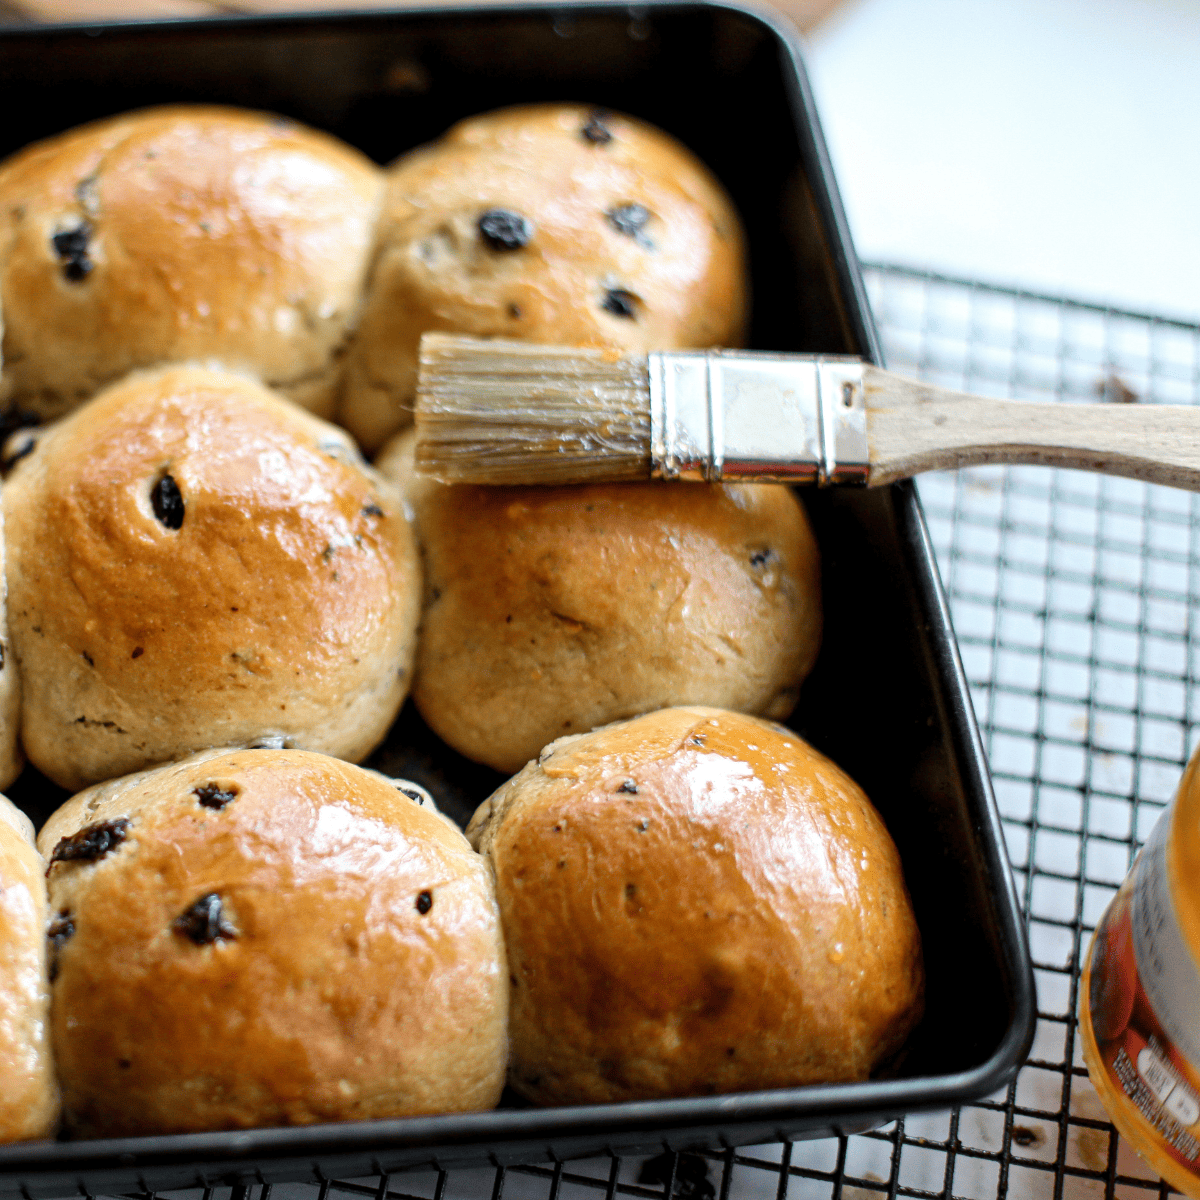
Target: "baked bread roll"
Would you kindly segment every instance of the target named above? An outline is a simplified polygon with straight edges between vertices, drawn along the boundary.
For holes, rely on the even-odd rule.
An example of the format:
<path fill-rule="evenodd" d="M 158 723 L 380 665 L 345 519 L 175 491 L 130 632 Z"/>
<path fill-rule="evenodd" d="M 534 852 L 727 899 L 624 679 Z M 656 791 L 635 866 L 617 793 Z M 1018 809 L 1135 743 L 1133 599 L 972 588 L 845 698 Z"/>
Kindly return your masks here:
<path fill-rule="evenodd" d="M 451 822 L 408 798 L 406 787 L 326 756 L 296 751 L 213 752 L 105 784 L 75 796 L 51 817 L 41 834 L 53 908 L 70 928 L 56 949 L 52 1024 L 69 1131 L 80 1136 L 121 1136 L 401 1116 L 493 1107 L 504 1080 L 508 984 L 494 896 L 486 867 Z"/>
<path fill-rule="evenodd" d="M 923 973 L 920 942 L 897 851 L 878 815 L 853 781 L 796 735 L 777 725 L 712 708 L 671 709 L 554 743 L 480 807 L 466 833 L 492 865 L 512 978 L 510 1084 L 539 1104 L 605 1103 L 860 1080 L 900 1049 L 922 1013 Z"/>
<path fill-rule="evenodd" d="M 425 565 L 425 603 L 412 693 L 423 718 L 443 740 L 470 758 L 512 774 L 554 738 L 662 707 L 698 702 L 783 719 L 790 713 L 820 647 L 821 617 L 818 549 L 800 502 L 785 486 L 646 483 L 530 488 L 448 486 L 410 477 L 409 488 Z M 400 479 L 405 476 L 403 454 L 387 463 Z"/>
<path fill-rule="evenodd" d="M 21 738 L 30 760 L 58 784 L 74 789 L 205 748 L 268 741 L 360 760 L 383 738 L 407 691 L 421 591 L 414 539 L 399 498 L 358 456 L 347 436 L 245 378 L 183 365 L 131 376 L 61 421 L 15 468 L 2 494 L 7 525 L 10 634 L 23 679 Z"/>
<path fill-rule="evenodd" d="M 3 508 L 0 502 L 0 789 L 7 787 L 18 777 L 24 764 L 24 757 L 18 741 L 20 718 L 20 678 L 8 631 L 6 565 Z"/>
<path fill-rule="evenodd" d="M 145 110 L 90 124 L 28 147 L 0 166 L 0 298 L 5 319 L 0 401 L 48 417 L 57 416 L 134 369 L 174 361 L 214 358 L 233 368 L 248 370 L 304 406 L 329 417 L 335 396 L 339 358 L 357 313 L 384 176 L 367 158 L 334 138 L 271 115 L 218 107 L 180 106 Z"/>
<path fill-rule="evenodd" d="M 462 121 L 437 142 L 406 155 L 391 167 L 360 331 L 348 355 L 340 419 L 370 452 L 411 419 L 419 338 L 427 329 L 512 337 L 548 344 L 619 347 L 635 351 L 742 344 L 747 306 L 743 241 L 738 215 L 720 185 L 693 155 L 668 135 L 632 118 L 575 104 L 513 107 Z"/>
<path fill-rule="evenodd" d="M 59 1117 L 59 1095 L 51 1055 L 49 1029 L 50 1001 L 46 962 L 47 926 L 47 893 L 44 875 L 45 863 L 35 848 L 32 822 L 6 798 L 0 795 L 0 1142 L 52 1137 Z"/>

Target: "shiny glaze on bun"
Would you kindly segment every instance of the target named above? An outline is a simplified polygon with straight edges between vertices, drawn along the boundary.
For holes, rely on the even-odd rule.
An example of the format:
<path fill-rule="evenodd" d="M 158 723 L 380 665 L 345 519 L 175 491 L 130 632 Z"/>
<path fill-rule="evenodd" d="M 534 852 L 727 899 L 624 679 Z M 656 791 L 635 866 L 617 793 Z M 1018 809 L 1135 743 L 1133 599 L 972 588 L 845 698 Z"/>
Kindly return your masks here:
<path fill-rule="evenodd" d="M 492 864 L 513 980 L 510 1084 L 539 1104 L 605 1103 L 861 1080 L 899 1050 L 921 1016 L 924 978 L 919 936 L 895 845 L 867 797 L 843 772 L 789 730 L 754 718 L 707 708 L 676 708 L 555 742 L 479 808 L 467 835 Z"/>
<path fill-rule="evenodd" d="M 485 866 L 453 825 L 374 773 L 313 752 L 252 750 L 213 752 L 108 783 L 77 795 L 49 819 L 39 838 L 48 860 L 52 911 L 73 928 L 55 949 L 53 1026 L 68 1128 L 77 1136 L 121 1136 L 348 1120 L 492 1108 L 505 1079 L 507 984 L 494 895 Z M 55 859 L 73 842 L 74 856 Z"/>

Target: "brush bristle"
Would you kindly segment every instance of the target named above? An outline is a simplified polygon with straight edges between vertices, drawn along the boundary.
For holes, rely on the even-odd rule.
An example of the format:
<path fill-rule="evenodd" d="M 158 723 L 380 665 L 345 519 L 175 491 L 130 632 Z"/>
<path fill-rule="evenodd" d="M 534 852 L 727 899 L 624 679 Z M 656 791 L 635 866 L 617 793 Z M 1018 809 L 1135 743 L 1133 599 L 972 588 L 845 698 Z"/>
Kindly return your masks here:
<path fill-rule="evenodd" d="M 645 355 L 624 357 L 613 351 L 532 345 L 524 342 L 428 333 L 422 337 L 416 412 L 416 467 L 419 472 L 449 483 L 518 484 L 553 484 L 647 479 L 650 475 L 650 397 Z"/>

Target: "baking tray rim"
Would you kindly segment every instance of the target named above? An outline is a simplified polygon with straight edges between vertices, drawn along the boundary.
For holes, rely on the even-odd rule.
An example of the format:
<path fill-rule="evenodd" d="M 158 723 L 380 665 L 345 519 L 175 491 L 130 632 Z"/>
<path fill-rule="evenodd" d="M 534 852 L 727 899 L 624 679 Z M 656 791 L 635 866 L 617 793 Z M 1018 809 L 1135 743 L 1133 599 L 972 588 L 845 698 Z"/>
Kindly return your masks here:
<path fill-rule="evenodd" d="M 495 1110 L 252 1129 L 71 1141 L 40 1141 L 0 1145 L 0 1187 L 12 1176 L 79 1170 L 133 1170 L 181 1163 L 265 1161 L 414 1147 L 434 1149 L 456 1145 L 536 1143 L 539 1139 L 678 1131 L 732 1122 L 790 1128 L 819 1118 L 856 1125 L 866 1117 L 881 1123 L 903 1112 L 939 1109 L 989 1095 L 1010 1082 L 1030 1050 L 1037 1016 L 1032 963 L 981 739 L 923 512 L 914 485 L 906 482 L 890 485 L 901 540 L 929 615 L 942 618 L 928 629 L 947 699 L 962 709 L 950 723 L 960 764 L 975 769 L 963 777 L 964 792 L 981 789 L 972 816 L 985 818 L 979 841 L 986 859 L 1013 1013 L 1007 1029 L 988 1058 L 964 1072 L 614 1104 Z M 839 282 L 854 302 L 848 315 L 871 361 L 882 363 L 880 346 L 802 57 L 798 34 L 782 16 L 747 0 L 504 0 L 500 3 L 421 5 L 150 19 L 140 18 L 17 25 L 0 28 L 0 56 L 5 42 L 30 38 L 141 34 L 384 24 L 396 19 L 417 23 L 471 18 L 623 11 L 633 18 L 651 18 L 655 13 L 732 12 L 761 26 L 770 34 L 786 66 L 784 83 L 794 103 L 799 98 L 809 135 L 817 203 L 836 237 L 829 244 Z"/>
<path fill-rule="evenodd" d="M 901 1080 L 906 1097 L 880 1097 L 879 1091 L 894 1081 L 875 1080 L 713 1096 L 566 1107 L 496 1110 L 253 1129 L 146 1136 L 131 1138 L 14 1143 L 0 1148 L 0 1171 L 13 1172 L 149 1167 L 179 1162 L 304 1157 L 404 1147 L 437 1148 L 461 1143 L 534 1141 L 540 1138 L 677 1131 L 727 1121 L 780 1125 L 782 1129 L 807 1117 L 854 1118 L 901 1109 L 906 1112 L 938 1108 L 987 1095 L 1007 1081 L 1009 1063 L 1023 1048 L 1022 1030 L 1014 1023 L 989 1059 L 966 1072 Z"/>
<path fill-rule="evenodd" d="M 393 18 L 435 20 L 448 16 L 518 16 L 534 12 L 551 12 L 562 16 L 590 11 L 623 10 L 633 19 L 646 17 L 657 11 L 714 10 L 738 13 L 768 28 L 795 58 L 800 52 L 799 34 L 782 15 L 756 0 L 493 0 L 471 4 L 451 0 L 429 3 L 413 2 L 374 7 L 342 7 L 276 11 L 217 12 L 210 16 L 137 16 L 56 21 L 33 21 L 0 26 L 0 42 L 16 37 L 33 37 L 60 34 L 102 35 L 110 30 L 121 34 L 137 32 L 238 29 L 260 26 L 300 26 L 330 23 L 385 22 Z"/>

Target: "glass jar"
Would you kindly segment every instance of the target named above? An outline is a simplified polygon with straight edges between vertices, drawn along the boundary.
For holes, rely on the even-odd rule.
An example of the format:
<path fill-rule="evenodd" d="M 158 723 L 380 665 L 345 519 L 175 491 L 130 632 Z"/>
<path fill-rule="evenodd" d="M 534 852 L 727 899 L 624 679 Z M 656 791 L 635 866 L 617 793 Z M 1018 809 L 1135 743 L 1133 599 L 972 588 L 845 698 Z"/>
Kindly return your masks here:
<path fill-rule="evenodd" d="M 1083 965 L 1080 1028 L 1083 1054 L 1092 1082 L 1119 1132 L 1175 1189 L 1200 1200 L 1200 751 L 1189 764 L 1172 805 L 1162 815 L 1096 930 Z"/>

